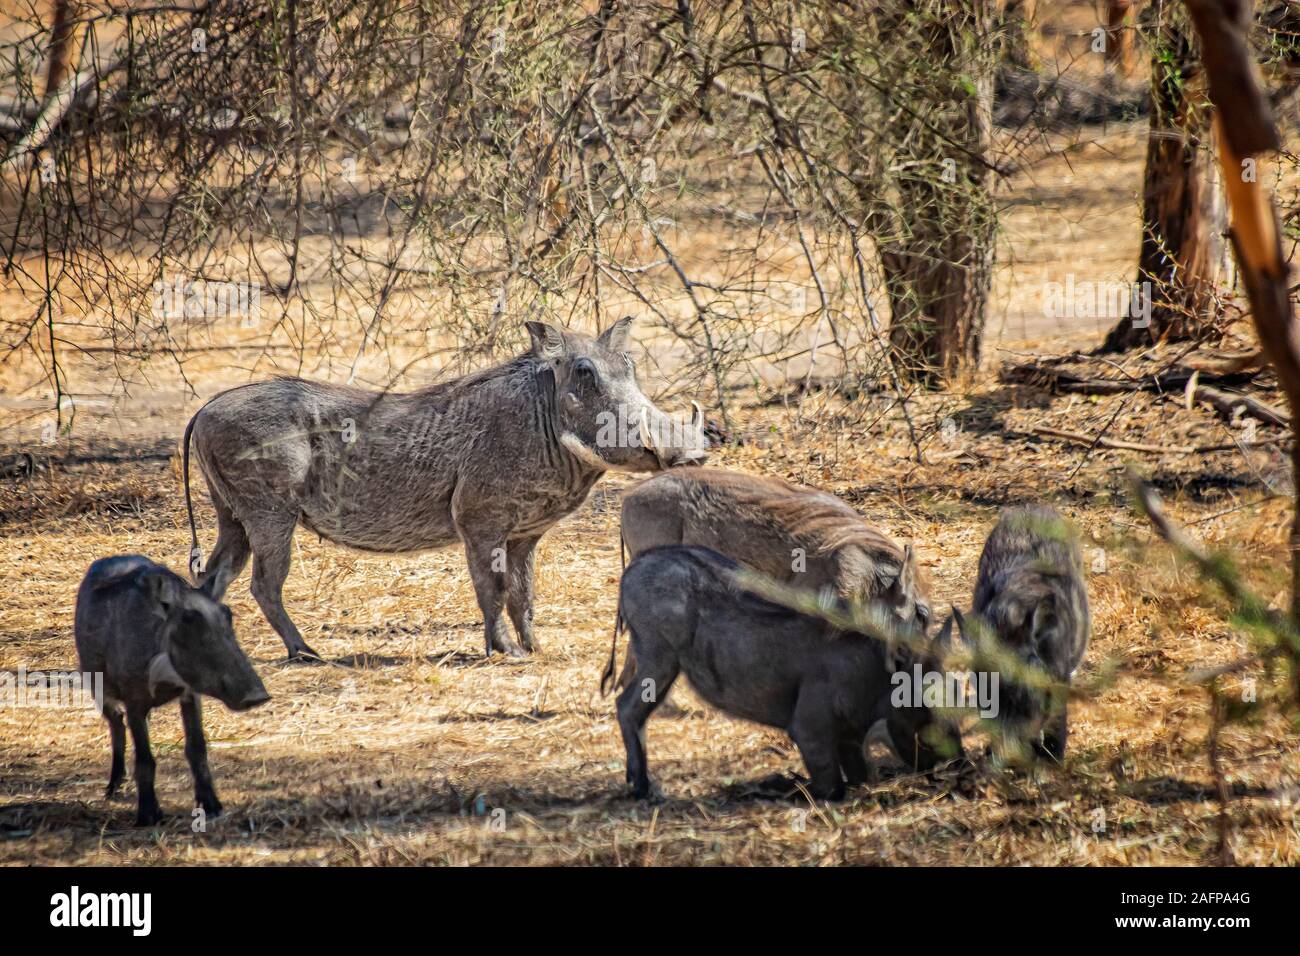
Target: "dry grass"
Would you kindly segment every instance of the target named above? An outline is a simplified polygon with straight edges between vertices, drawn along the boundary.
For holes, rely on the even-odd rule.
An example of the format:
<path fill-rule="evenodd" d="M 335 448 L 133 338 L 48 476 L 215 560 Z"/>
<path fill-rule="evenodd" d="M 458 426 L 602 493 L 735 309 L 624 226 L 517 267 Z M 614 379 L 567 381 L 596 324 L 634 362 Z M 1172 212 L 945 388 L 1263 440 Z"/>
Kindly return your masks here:
<path fill-rule="evenodd" d="M 744 409 L 745 430 L 774 440 L 721 452 L 722 464 L 830 486 L 896 536 L 916 541 L 939 602 L 966 602 L 980 546 L 1000 502 L 1051 496 L 1107 556 L 1107 568 L 1089 579 L 1096 629 L 1082 678 L 1086 683 L 1112 658 L 1125 667 L 1118 681 L 1077 706 L 1072 754 L 1064 768 L 1031 780 L 984 768 L 974 792 L 892 771 L 883 750 L 881 780 L 837 807 L 762 799 L 753 785 L 766 776 L 798 769 L 798 755 L 783 734 L 725 718 L 677 691 L 677 708 L 652 720 L 648 746 L 665 801 L 643 806 L 621 797 L 622 750 L 610 703 L 596 694 L 596 678 L 608 647 L 619 569 L 616 504 L 627 480 L 604 481 L 585 507 L 543 540 L 538 585 L 541 656 L 521 664 L 479 659 L 480 630 L 468 577 L 455 550 L 395 560 L 352 554 L 303 534 L 285 597 L 310 643 L 331 658 L 332 666 L 291 666 L 240 581 L 229 594 L 243 641 L 274 694 L 271 705 L 240 716 L 211 703 L 206 714 L 216 778 L 229 814 L 197 835 L 188 828 L 190 785 L 175 708 L 156 714 L 160 796 L 172 820 L 157 831 L 131 830 L 133 793 L 109 805 L 100 799 L 108 762 L 106 727 L 90 712 L 0 709 L 0 860 L 7 862 L 644 863 L 1200 863 L 1213 856 L 1216 812 L 1202 743 L 1207 725 L 1205 695 L 1178 680 L 1189 669 L 1232 658 L 1245 648 L 1196 581 L 1155 545 L 1122 500 L 1122 457 L 1015 436 L 1024 423 L 1065 420 L 1078 431 L 1099 429 L 1122 397 L 1076 408 L 1036 393 L 985 389 L 918 402 L 918 421 L 955 416 L 964 431 L 928 465 L 915 464 L 898 420 L 867 426 L 880 412 L 872 401 L 805 404 L 803 420 L 779 404 Z M 71 667 L 71 597 L 85 566 L 97 555 L 129 551 L 176 556 L 186 537 L 175 475 L 166 462 L 82 464 L 3 488 L 4 563 L 0 570 L 0 668 Z M 1211 542 L 1234 553 L 1263 594 L 1278 593 L 1284 584 L 1283 502 L 1270 499 L 1236 452 L 1189 461 L 1147 460 L 1156 481 L 1189 488 L 1174 511 Z M 1279 864 L 1300 860 L 1293 802 L 1300 765 L 1283 725 L 1273 722 L 1225 738 L 1237 856 L 1242 863 Z M 1124 437 L 1142 436 L 1154 415 L 1169 442 L 1211 427 L 1202 414 L 1152 405 L 1122 418 Z M 1103 809 L 1106 831 L 1092 832 Z"/>
<path fill-rule="evenodd" d="M 1215 860 L 1217 809 L 1204 746 L 1209 714 L 1204 692 L 1181 681 L 1187 671 L 1240 655 L 1246 639 L 1225 622 L 1221 603 L 1152 539 L 1124 498 L 1124 452 L 1084 449 L 1027 435 L 1034 424 L 1166 445 L 1223 442 L 1226 427 L 1208 413 L 1144 395 L 1082 400 L 996 385 L 989 374 L 969 389 L 915 399 L 910 408 L 928 451 L 918 465 L 902 418 L 871 396 L 848 402 L 814 393 L 785 403 L 747 392 L 735 417 L 746 444 L 719 452 L 717 463 L 831 488 L 897 538 L 914 540 L 939 606 L 968 602 L 979 550 L 1001 504 L 1032 498 L 1053 499 L 1105 559 L 1089 579 L 1095 633 L 1080 679 L 1088 685 L 1115 661 L 1120 675 L 1077 705 L 1067 765 L 1028 779 L 983 764 L 973 789 L 897 772 L 877 744 L 881 778 L 836 806 L 760 797 L 756 782 L 801 768 L 784 734 L 729 719 L 700 705 L 683 687 L 648 729 L 651 768 L 666 797 L 644 805 L 622 797 L 623 752 L 611 705 L 596 692 L 613 621 L 619 570 L 617 503 L 629 480 L 613 476 L 541 542 L 537 585 L 540 655 L 526 662 L 482 661 L 479 616 L 459 551 L 386 558 L 349 553 L 300 531 L 285 600 L 309 643 L 332 660 L 329 666 L 284 665 L 282 646 L 248 595 L 246 574 L 229 592 L 239 634 L 274 697 L 263 709 L 236 715 L 211 702 L 205 714 L 216 784 L 228 813 L 199 834 L 189 829 L 190 783 L 176 708 L 156 711 L 153 732 L 166 825 L 135 831 L 133 787 L 111 804 L 101 799 L 109 763 L 106 726 L 91 712 L 0 708 L 0 863 L 651 864 L 1199 864 Z M 183 569 L 189 540 L 174 459 L 60 463 L 27 479 L 0 479 L 0 669 L 72 668 L 72 597 L 87 564 L 105 554 L 139 551 Z M 1046 325 L 1036 297 L 1044 280 L 1074 269 L 1095 279 L 1126 278 L 1136 253 L 1139 127 L 1115 127 L 1097 149 L 1043 163 L 1018 184 L 1024 201 L 1009 209 L 992 345 L 1040 353 L 1098 341 L 1105 327 Z M 214 351 L 187 355 L 183 378 L 167 358 L 152 361 L 123 389 L 107 353 L 65 353 L 72 392 L 107 402 L 79 409 L 73 438 L 40 452 L 167 453 L 202 395 L 271 371 L 276 357 Z M 1172 514 L 1240 562 L 1254 588 L 1283 603 L 1289 501 L 1270 492 L 1286 479 L 1277 451 L 1265 449 L 1139 459 L 1170 498 Z M 1276 719 L 1224 735 L 1236 858 L 1247 865 L 1300 863 L 1300 763 L 1291 729 Z M 36 367 L 14 358 L 6 368 L 1 456 L 38 445 L 50 395 L 32 388 Z M 213 544 L 213 518 L 197 485 L 202 542 Z M 961 429 L 949 444 L 940 437 L 945 417 Z M 337 379 L 337 369 L 306 367 L 306 373 Z"/>

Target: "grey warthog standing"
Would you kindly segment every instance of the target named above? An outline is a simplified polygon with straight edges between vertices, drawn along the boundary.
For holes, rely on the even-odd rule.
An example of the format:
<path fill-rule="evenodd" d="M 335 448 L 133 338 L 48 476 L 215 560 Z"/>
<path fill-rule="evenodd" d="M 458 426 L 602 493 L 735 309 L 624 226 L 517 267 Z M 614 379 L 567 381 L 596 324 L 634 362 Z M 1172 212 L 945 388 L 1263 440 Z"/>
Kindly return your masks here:
<path fill-rule="evenodd" d="M 787 731 L 797 746 L 810 776 L 809 791 L 818 798 L 840 799 L 847 784 L 866 782 L 870 772 L 864 753 L 866 734 L 876 721 L 884 719 L 895 751 L 908 765 L 927 771 L 944 758 L 961 756 L 960 736 L 923 703 L 897 707 L 892 700 L 893 657 L 884 641 L 862 634 L 835 630 L 828 622 L 778 605 L 750 591 L 736 578 L 741 565 L 711 549 L 696 547 L 657 547 L 644 551 L 630 563 L 621 581 L 619 614 L 627 629 L 635 656 L 634 675 L 617 699 L 617 715 L 627 754 L 627 779 L 634 796 L 645 797 L 650 792 L 643 727 L 681 672 L 703 699 L 727 713 Z M 902 632 L 919 639 L 925 632 L 916 618 Z M 916 660 L 933 670 L 934 662 L 918 652 Z"/>
<path fill-rule="evenodd" d="M 1085 653 L 1090 636 L 1090 616 L 1081 552 L 1072 532 L 1055 510 L 1045 504 L 1005 509 L 986 542 L 980 558 L 972 610 L 978 620 L 1002 645 L 1028 664 L 1042 670 L 1059 683 L 1068 684 Z M 1015 737 L 1030 742 L 1036 754 L 1059 761 L 1064 757 L 1068 733 L 1067 703 L 1063 694 L 1030 688 L 1003 675 L 998 719 Z M 980 635 L 972 635 L 970 623 L 956 615 L 963 636 L 978 645 Z"/>
<path fill-rule="evenodd" d="M 711 468 L 695 468 L 651 477 L 622 498 L 621 536 L 632 558 L 653 547 L 672 545 L 698 546 L 713 549 L 779 582 L 813 590 L 830 590 L 846 600 L 875 601 L 890 608 L 902 624 L 917 618 L 923 630 L 930 625 L 931 611 L 910 545 L 902 547 L 870 526 L 860 514 L 832 494 L 774 478 Z M 616 686 L 625 686 L 635 667 L 635 658 L 630 653 Z"/>
<path fill-rule="evenodd" d="M 193 588 L 173 572 L 140 555 L 126 555 L 100 559 L 91 565 L 77 593 L 74 630 L 81 670 L 103 674 L 104 690 L 103 715 L 110 727 L 112 762 L 106 797 L 114 795 L 125 774 L 125 731 L 128 726 L 133 739 L 138 802 L 137 825 L 148 826 L 163 818 L 154 790 L 155 764 L 148 736 L 148 715 L 152 709 L 179 698 L 185 737 L 185 752 L 194 778 L 196 802 L 210 815 L 222 813 L 208 766 L 199 695 L 212 695 L 234 710 L 245 710 L 270 700 L 269 694 L 235 639 L 230 611 L 202 588 Z"/>
<path fill-rule="evenodd" d="M 689 425 L 672 421 L 639 390 L 632 360 L 625 351 L 630 318 L 624 318 L 595 338 L 530 321 L 531 351 L 493 368 L 410 393 L 383 393 L 287 378 L 235 388 L 215 397 L 196 414 L 185 431 L 185 483 L 189 503 L 188 462 L 190 437 L 217 514 L 219 538 L 199 581 L 220 597 L 252 555 L 252 594 L 293 658 L 315 657 L 283 607 L 281 592 L 289 567 L 293 531 L 298 523 L 336 543 L 371 552 L 406 554 L 462 542 L 485 627 L 485 648 L 519 656 L 535 648 L 532 622 L 534 549 L 541 536 L 561 518 L 577 509 L 605 470 L 647 471 L 701 461 L 705 456 L 699 408 Z M 521 644 L 510 639 L 502 609 L 512 620 Z M 197 544 L 191 507 L 190 520 L 196 556 Z"/>

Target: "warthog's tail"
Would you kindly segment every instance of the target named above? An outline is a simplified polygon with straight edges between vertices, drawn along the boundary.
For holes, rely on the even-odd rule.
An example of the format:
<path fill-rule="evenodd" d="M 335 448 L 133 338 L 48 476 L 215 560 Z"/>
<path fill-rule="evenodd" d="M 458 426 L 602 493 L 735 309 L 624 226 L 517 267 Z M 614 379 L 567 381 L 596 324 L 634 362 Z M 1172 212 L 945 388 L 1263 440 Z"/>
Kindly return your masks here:
<path fill-rule="evenodd" d="M 185 500 L 191 536 L 191 547 L 189 561 L 189 568 L 192 580 L 197 584 L 200 571 L 195 566 L 198 561 L 199 551 L 195 519 L 193 509 L 189 475 L 190 465 L 190 448 L 192 432 L 199 413 L 197 413 L 189 421 L 183 435 L 183 479 Z"/>
<path fill-rule="evenodd" d="M 620 592 L 615 624 L 611 642 L 610 655 L 606 667 L 601 676 L 600 690 L 602 696 L 607 696 L 609 692 L 609 684 L 614 675 L 616 664 L 617 641 L 624 624 L 622 613 L 621 592 L 621 575 L 620 578 Z M 626 550 L 625 541 L 620 530 L 620 561 L 622 570 L 626 571 Z"/>

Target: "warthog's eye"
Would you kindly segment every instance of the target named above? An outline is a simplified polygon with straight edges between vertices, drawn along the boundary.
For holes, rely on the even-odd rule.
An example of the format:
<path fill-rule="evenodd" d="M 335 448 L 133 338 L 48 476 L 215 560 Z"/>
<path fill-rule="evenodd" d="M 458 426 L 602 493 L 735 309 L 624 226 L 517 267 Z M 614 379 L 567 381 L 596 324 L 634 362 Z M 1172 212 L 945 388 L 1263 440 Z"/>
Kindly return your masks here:
<path fill-rule="evenodd" d="M 180 615 L 181 628 L 173 635 L 173 639 L 184 641 L 190 632 L 200 626 L 203 622 L 203 617 L 201 613 L 191 608 L 185 608 Z"/>

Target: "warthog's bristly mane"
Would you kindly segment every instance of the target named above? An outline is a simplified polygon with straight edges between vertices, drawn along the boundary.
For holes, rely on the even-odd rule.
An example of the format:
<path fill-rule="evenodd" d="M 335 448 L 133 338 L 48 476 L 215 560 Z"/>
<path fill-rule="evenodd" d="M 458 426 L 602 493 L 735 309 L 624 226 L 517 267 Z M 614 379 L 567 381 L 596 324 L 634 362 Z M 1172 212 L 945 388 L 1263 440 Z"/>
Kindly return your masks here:
<path fill-rule="evenodd" d="M 760 523 L 775 523 L 806 544 L 811 553 L 825 554 L 846 546 L 858 546 L 875 562 L 897 574 L 902 566 L 905 554 L 897 544 L 871 527 L 858 512 L 830 494 L 809 494 L 807 490 L 782 479 L 714 469 L 698 469 L 681 474 L 679 479 L 690 493 L 707 499 L 713 486 L 725 487 L 733 500 L 741 503 L 749 517 Z M 706 478 L 707 482 L 695 480 L 696 476 Z"/>

